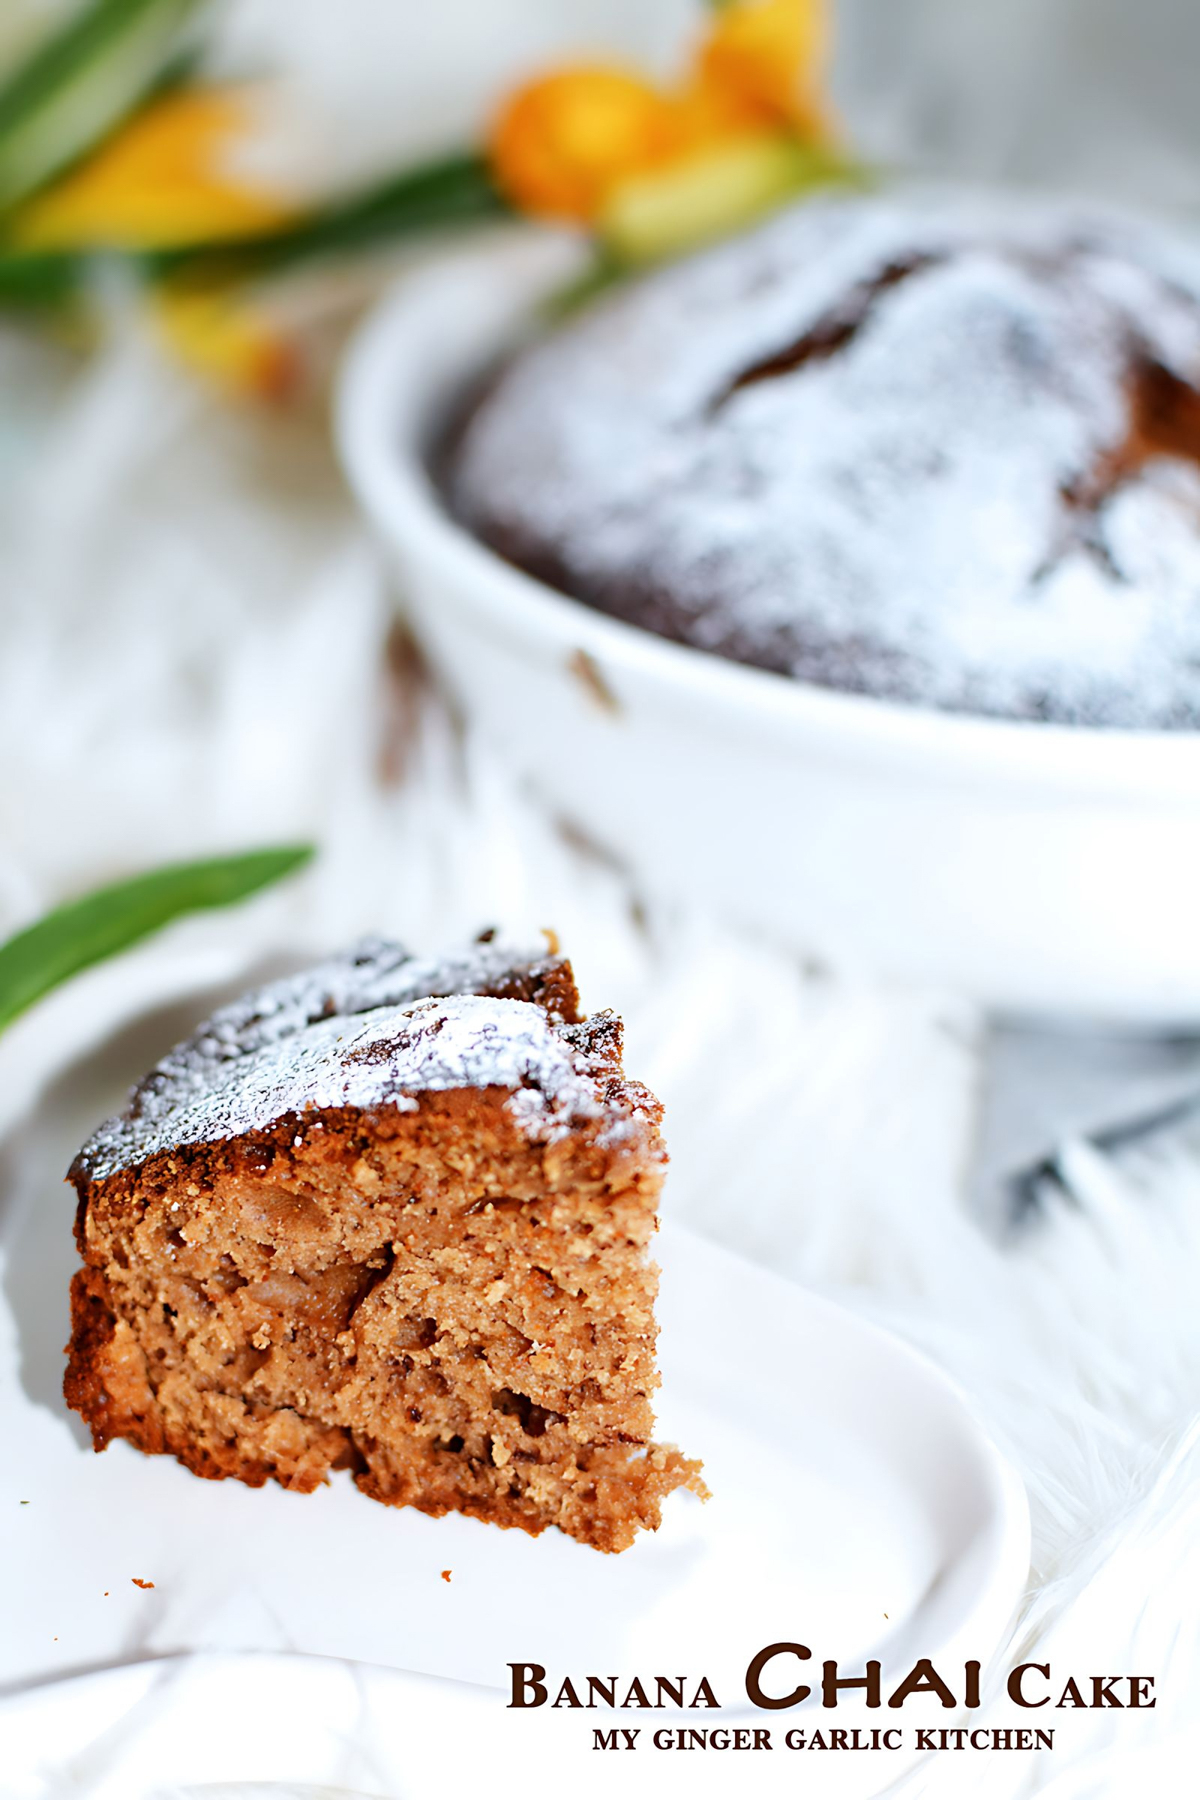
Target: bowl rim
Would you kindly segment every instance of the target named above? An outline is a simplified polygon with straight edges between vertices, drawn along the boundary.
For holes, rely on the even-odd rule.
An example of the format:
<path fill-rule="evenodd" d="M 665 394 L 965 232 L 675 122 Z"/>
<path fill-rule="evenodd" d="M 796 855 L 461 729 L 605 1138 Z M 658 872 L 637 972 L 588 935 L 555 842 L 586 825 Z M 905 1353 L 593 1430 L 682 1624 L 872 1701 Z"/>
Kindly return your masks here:
<path fill-rule="evenodd" d="M 1031 798 L 1039 791 L 1132 802 L 1200 799 L 1200 731 L 1101 728 L 946 711 L 839 690 L 747 665 L 657 635 L 578 601 L 504 560 L 451 515 L 427 463 L 430 422 L 487 364 L 477 329 L 453 375 L 429 374 L 425 349 L 444 351 L 448 327 L 471 302 L 476 320 L 495 319 L 497 328 L 487 334 L 492 356 L 520 337 L 511 321 L 533 324 L 539 303 L 579 266 L 580 244 L 575 235 L 524 225 L 491 230 L 472 243 L 437 252 L 401 274 L 373 306 L 350 338 L 338 373 L 334 410 L 335 441 L 352 490 L 378 531 L 405 555 L 435 565 L 503 631 L 558 651 L 583 650 L 617 679 L 622 671 L 657 685 L 668 712 L 697 714 L 751 734 L 921 771 L 939 783 L 1007 785 Z"/>

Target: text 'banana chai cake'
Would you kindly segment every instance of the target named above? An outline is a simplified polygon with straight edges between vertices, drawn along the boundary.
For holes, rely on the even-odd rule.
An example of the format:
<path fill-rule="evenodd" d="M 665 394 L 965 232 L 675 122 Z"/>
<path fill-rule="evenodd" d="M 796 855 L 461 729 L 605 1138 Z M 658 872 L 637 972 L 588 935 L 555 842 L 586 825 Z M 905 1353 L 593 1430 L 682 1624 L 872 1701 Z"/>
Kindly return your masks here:
<path fill-rule="evenodd" d="M 454 1510 L 537 1534 L 550 1524 L 600 1550 L 623 1550 L 641 1527 L 657 1528 L 663 1498 L 682 1484 L 703 1493 L 698 1464 L 652 1441 L 657 1271 L 646 1257 L 665 1163 L 658 1101 L 621 1071 L 621 1023 L 608 1013 L 582 1019 L 570 963 L 554 954 L 524 961 L 486 942 L 438 962 L 415 959 L 394 944 L 372 941 L 307 973 L 266 986 L 218 1012 L 144 1078 L 123 1113 L 98 1129 L 73 1163 L 82 1269 L 74 1278 L 66 1398 L 90 1425 L 97 1450 L 121 1436 L 147 1453 L 171 1453 L 198 1475 L 311 1490 L 341 1467 L 374 1499 L 439 1515 Z"/>

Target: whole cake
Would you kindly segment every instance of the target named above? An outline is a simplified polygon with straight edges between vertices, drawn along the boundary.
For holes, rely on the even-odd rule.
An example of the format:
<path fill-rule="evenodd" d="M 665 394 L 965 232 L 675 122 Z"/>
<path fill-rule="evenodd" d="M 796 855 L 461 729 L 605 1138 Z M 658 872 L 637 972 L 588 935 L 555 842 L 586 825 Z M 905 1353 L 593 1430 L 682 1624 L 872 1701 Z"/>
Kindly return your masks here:
<path fill-rule="evenodd" d="M 91 1426 L 96 1449 L 121 1436 L 148 1453 L 170 1452 L 197 1474 L 313 1490 L 332 1468 L 347 1468 L 372 1498 L 438 1515 L 453 1509 L 537 1534 L 550 1524 L 601 1550 L 625 1549 L 639 1528 L 659 1525 L 661 1499 L 683 1483 L 703 1491 L 697 1464 L 652 1441 L 656 1271 L 647 1258 L 665 1160 L 656 1099 L 621 1073 L 621 1024 L 608 1013 L 582 1019 L 570 964 L 556 955 L 522 960 L 487 943 L 435 963 L 374 940 L 305 974 L 266 986 L 218 1012 L 137 1086 L 125 1111 L 95 1132 L 70 1170 L 79 1195 L 76 1233 L 85 1267 L 74 1277 L 66 1398 Z"/>
<path fill-rule="evenodd" d="M 458 431 L 448 459 L 449 502 L 464 522 L 504 556 L 578 599 L 667 638 L 813 683 L 926 706 L 1071 724 L 1156 729 L 1200 728 L 1200 252 L 1182 234 L 1057 202 L 884 194 L 810 202 L 740 238 L 618 291 L 511 360 Z"/>

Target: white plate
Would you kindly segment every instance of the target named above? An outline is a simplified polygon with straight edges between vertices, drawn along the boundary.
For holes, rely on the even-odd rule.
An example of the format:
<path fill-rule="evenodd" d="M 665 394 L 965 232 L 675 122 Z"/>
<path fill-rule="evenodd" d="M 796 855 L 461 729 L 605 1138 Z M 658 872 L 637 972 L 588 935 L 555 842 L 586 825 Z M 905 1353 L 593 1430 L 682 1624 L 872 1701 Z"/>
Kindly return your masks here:
<path fill-rule="evenodd" d="M 1019 1600 L 1028 1569 L 1028 1515 L 1023 1490 L 950 1382 L 894 1337 L 671 1224 L 662 1230 L 660 1433 L 704 1459 L 712 1501 L 673 1495 L 661 1530 L 618 1557 L 600 1555 L 552 1531 L 537 1540 L 459 1517 L 437 1520 L 371 1503 L 342 1474 L 313 1496 L 198 1480 L 168 1457 L 146 1458 L 120 1442 L 98 1457 L 60 1397 L 73 1198 L 60 1174 L 112 1074 L 98 1067 L 60 1090 L 4 1149 L 0 1290 L 0 1422 L 6 1450 L 0 1472 L 0 1687 L 126 1659 L 178 1652 L 291 1651 L 437 1676 L 488 1690 L 492 1718 L 523 1719 L 538 1744 L 596 1724 L 596 1715 L 505 1714 L 501 1695 L 510 1661 L 539 1661 L 552 1673 L 708 1675 L 724 1707 L 746 1709 L 743 1676 L 749 1657 L 768 1642 L 797 1639 L 848 1667 L 876 1655 L 898 1676 L 921 1654 L 947 1667 L 994 1653 Z M 870 1757 L 872 1779 L 895 1775 L 895 1759 Z"/>
<path fill-rule="evenodd" d="M 572 601 L 507 564 L 453 523 L 428 477 L 429 436 L 470 379 L 537 319 L 540 301 L 563 282 L 571 251 L 548 235 L 494 240 L 409 275 L 366 325 L 347 362 L 338 417 L 342 456 L 356 494 L 401 573 L 403 606 L 441 678 L 464 711 L 570 820 L 627 860 L 645 890 L 701 902 L 805 950 L 893 977 L 959 988 L 985 1003 L 1034 1011 L 1182 1020 L 1200 1010 L 1200 734 L 1093 730 L 960 716 L 823 689 L 677 645 Z"/>

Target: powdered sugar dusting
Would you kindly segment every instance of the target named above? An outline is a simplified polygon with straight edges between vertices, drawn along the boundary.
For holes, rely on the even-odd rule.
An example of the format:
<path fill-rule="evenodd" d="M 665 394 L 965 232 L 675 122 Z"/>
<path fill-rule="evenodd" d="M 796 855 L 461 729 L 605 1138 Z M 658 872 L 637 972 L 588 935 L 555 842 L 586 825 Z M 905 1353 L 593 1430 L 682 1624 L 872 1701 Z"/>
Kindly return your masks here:
<path fill-rule="evenodd" d="M 403 1006 L 427 997 L 487 993 L 519 974 L 534 976 L 552 967 L 555 958 L 522 957 L 500 945 L 476 944 L 464 950 L 434 958 L 413 957 L 402 945 L 378 938 L 366 938 L 347 951 L 299 973 L 263 985 L 217 1011 L 192 1038 L 172 1052 L 159 1067 L 169 1076 L 178 1061 L 217 1060 L 246 1055 L 268 1044 L 277 1043 L 323 1018 L 357 1015 L 384 1006 Z"/>
<path fill-rule="evenodd" d="M 462 517 L 499 549 L 593 604 L 699 647 L 815 682 L 933 706 L 1099 725 L 1200 728 L 1200 250 L 1162 230 L 1057 204 L 884 196 L 811 203 L 736 241 L 621 292 L 514 361 L 464 430 L 451 495 Z M 1194 452 L 1176 428 L 1165 442 L 1144 441 L 1136 390 L 1143 377 L 1173 383 L 1197 418 Z"/>
<path fill-rule="evenodd" d="M 461 1089 L 511 1089 L 508 1106 L 517 1127 L 533 1141 L 550 1141 L 584 1121 L 604 1120 L 615 1138 L 625 1132 L 627 1108 L 607 1100 L 591 1042 L 600 1027 L 562 1025 L 535 1003 L 470 991 L 540 967 L 515 962 L 511 952 L 483 947 L 435 963 L 411 958 L 397 946 L 374 941 L 301 975 L 263 987 L 218 1012 L 189 1040 L 170 1052 L 134 1093 L 126 1112 L 102 1125 L 81 1152 L 77 1167 L 90 1179 L 100 1179 L 170 1148 L 222 1141 L 272 1127 L 287 1116 L 340 1107 L 416 1109 L 421 1094 Z M 453 992 L 414 999 L 411 990 L 452 985 Z"/>

